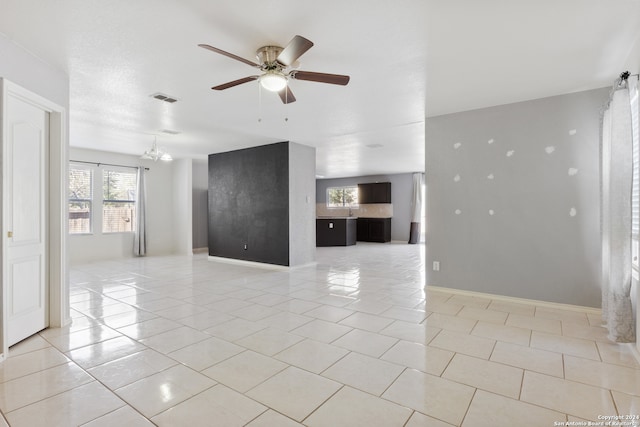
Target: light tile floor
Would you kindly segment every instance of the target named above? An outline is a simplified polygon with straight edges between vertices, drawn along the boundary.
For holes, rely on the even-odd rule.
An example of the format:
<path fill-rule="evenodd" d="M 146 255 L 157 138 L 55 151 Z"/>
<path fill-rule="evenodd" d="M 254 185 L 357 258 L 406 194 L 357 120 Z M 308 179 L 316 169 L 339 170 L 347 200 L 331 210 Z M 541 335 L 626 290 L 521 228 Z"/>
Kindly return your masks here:
<path fill-rule="evenodd" d="M 11 348 L 8 359 L 0 366 L 0 409 L 6 419 L 0 419 L 0 425 L 23 426 L 271 426 L 473 426 L 551 426 L 570 421 L 597 421 L 599 416 L 640 414 L 640 367 L 627 346 L 612 344 L 592 311 L 573 311 L 424 289 L 424 246 L 400 244 L 359 244 L 355 247 L 317 248 L 317 265 L 284 272 L 208 261 L 205 255 L 190 257 L 153 257 L 86 264 L 72 269 L 70 295 L 73 323 L 64 329 L 49 329 Z"/>

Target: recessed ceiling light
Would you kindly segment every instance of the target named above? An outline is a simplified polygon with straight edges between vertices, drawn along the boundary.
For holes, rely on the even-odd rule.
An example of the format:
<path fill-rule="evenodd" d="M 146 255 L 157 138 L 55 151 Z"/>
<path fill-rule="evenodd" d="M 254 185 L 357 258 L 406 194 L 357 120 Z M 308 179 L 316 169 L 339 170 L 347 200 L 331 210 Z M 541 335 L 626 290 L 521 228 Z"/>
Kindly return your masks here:
<path fill-rule="evenodd" d="M 181 133 L 182 132 L 174 130 L 166 129 L 161 129 L 160 132 L 173 135 L 176 135 Z"/>

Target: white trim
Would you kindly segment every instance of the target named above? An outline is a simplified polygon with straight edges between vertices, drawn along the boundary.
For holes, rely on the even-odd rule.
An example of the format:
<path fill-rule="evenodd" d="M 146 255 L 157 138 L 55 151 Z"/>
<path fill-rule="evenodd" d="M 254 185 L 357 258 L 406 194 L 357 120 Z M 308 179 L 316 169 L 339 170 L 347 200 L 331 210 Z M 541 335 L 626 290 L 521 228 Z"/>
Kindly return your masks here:
<path fill-rule="evenodd" d="M 212 256 L 208 256 L 208 260 L 213 262 L 217 262 L 231 264 L 263 269 L 267 270 L 284 271 L 289 271 L 294 270 L 305 267 L 313 266 L 317 264 L 316 262 L 313 262 L 297 266 L 285 266 L 265 263 L 249 261 L 235 259 L 222 257 Z"/>
<path fill-rule="evenodd" d="M 640 353 L 638 349 L 635 344 L 637 343 L 628 343 L 626 344 L 630 349 L 630 351 L 638 363 L 639 365 L 640 363 Z"/>
<path fill-rule="evenodd" d="M 573 311 L 596 315 L 601 315 L 601 309 L 597 308 L 558 303 L 507 296 L 464 290 L 429 285 L 425 286 L 425 290 L 465 296 L 470 296 L 490 299 L 500 301 L 531 305 L 541 307 Z"/>
<path fill-rule="evenodd" d="M 49 305 L 49 327 L 61 327 L 70 323 L 69 312 L 67 276 L 67 254 L 66 250 L 67 234 L 67 144 L 66 133 L 67 125 L 66 112 L 65 108 L 11 82 L 0 77 L 0 136 L 3 148 L 7 135 L 2 120 L 9 95 L 13 96 L 49 112 L 49 174 L 48 178 L 49 188 L 49 210 L 47 214 L 48 225 Z M 6 272 L 3 266 L 1 291 L 2 299 L 2 324 L 0 340 L 0 361 L 6 357 L 8 351 L 6 311 L 4 306 L 7 300 L 7 293 L 5 276 Z M 6 251 L 6 240 L 2 238 L 2 265 L 4 266 L 4 255 Z M 7 230 L 3 229 L 1 235 Z"/>

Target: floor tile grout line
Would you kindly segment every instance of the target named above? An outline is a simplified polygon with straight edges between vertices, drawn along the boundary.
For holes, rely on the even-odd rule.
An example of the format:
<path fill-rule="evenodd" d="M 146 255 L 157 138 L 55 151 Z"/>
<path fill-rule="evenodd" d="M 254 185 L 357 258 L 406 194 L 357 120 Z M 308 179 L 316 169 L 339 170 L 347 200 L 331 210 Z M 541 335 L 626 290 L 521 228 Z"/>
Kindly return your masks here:
<path fill-rule="evenodd" d="M 69 389 L 58 392 L 27 404 L 11 410 L 12 411 L 1 411 L 3 415 L 7 415 L 18 410 L 20 410 L 39 403 L 44 401 L 69 392 L 81 387 L 88 385 L 94 382 L 102 384 L 92 376 L 83 370 L 84 372 L 93 379 L 83 384 L 80 384 Z M 118 408 L 120 408 L 127 405 L 128 403 L 114 393 L 111 389 L 107 389 L 112 393 L 119 399 L 126 404 Z M 81 369 L 83 368 L 77 366 Z"/>
<path fill-rule="evenodd" d="M 301 420 L 300 419 L 299 423 L 302 424 L 327 402 L 344 388 L 347 386 L 345 384 L 341 384 L 341 386 L 321 403 L 316 407 L 306 416 Z M 339 384 L 341 383 L 337 382 L 335 382 Z"/>
<path fill-rule="evenodd" d="M 440 335 L 441 330 L 440 330 L 431 338 L 433 339 L 438 336 L 439 333 Z M 498 344 L 494 342 L 494 346 L 492 350 L 492 354 L 495 349 L 495 346 Z M 529 340 L 531 343 L 531 332 L 530 334 Z M 446 299 L 448 300 L 452 297 L 450 296 Z M 475 328 L 477 324 L 477 322 L 475 326 L 474 324 L 474 328 Z M 428 317 L 430 314 L 426 316 Z M 424 321 L 420 323 L 424 323 Z M 198 331 L 198 328 L 194 328 L 197 329 Z M 490 358 L 491 356 L 491 355 L 489 356 Z M 510 315 L 509 313 L 508 315 Z M 548 351 L 547 349 L 546 351 Z M 562 354 L 561 352 L 560 354 Z M 601 356 L 600 357 L 601 359 Z M 564 373 L 563 374 L 564 376 Z"/>
<path fill-rule="evenodd" d="M 471 405 L 472 405 L 478 391 L 478 387 L 474 387 L 474 391 L 472 396 L 467 407 L 460 423 L 460 426 L 462 426 L 469 412 Z"/>

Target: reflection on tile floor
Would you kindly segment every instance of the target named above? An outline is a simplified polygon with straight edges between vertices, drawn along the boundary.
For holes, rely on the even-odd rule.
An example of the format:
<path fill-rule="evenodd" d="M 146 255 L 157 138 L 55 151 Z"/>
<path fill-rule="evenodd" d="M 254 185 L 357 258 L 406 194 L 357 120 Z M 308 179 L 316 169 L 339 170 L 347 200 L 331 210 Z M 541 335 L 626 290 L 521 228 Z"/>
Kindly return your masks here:
<path fill-rule="evenodd" d="M 70 300 L 73 323 L 65 328 L 46 330 L 12 348 L 0 371 L 0 425 L 16 426 L 252 426 L 494 426 L 551 426 L 556 422 L 597 420 L 598 415 L 640 414 L 640 367 L 627 346 L 610 343 L 593 310 L 573 311 L 446 292 L 440 289 L 424 289 L 424 245 L 360 244 L 351 247 L 317 248 L 317 264 L 284 272 L 208 261 L 206 255 L 153 257 L 95 263 L 74 267 L 70 273 Z"/>

